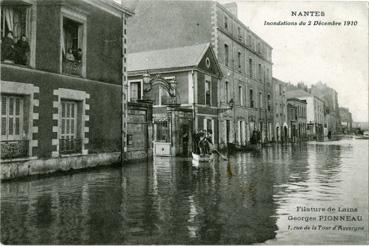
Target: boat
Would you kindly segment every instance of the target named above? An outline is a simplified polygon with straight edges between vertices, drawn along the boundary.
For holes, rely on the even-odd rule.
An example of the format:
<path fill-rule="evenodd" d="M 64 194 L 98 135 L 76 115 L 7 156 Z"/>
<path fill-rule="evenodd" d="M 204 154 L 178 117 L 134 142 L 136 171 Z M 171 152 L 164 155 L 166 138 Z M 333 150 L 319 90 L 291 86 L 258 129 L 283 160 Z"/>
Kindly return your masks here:
<path fill-rule="evenodd" d="M 357 136 L 356 139 L 369 139 L 369 132 L 368 131 L 364 131 L 363 135 Z"/>
<path fill-rule="evenodd" d="M 211 162 L 212 156 L 213 155 L 204 154 L 206 155 L 200 155 L 192 152 L 192 162 L 193 166 L 198 167 L 201 163 L 206 164 L 204 163 L 209 163 L 210 160 Z"/>

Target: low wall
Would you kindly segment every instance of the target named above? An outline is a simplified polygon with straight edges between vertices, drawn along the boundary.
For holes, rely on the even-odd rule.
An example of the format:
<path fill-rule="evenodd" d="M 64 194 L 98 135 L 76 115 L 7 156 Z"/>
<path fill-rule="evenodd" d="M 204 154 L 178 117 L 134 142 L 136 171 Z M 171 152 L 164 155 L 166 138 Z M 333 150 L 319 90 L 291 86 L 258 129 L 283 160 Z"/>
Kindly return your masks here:
<path fill-rule="evenodd" d="M 46 159 L 33 159 L 24 161 L 12 162 L 5 162 L 1 163 L 1 180 L 8 180 L 16 178 L 25 177 L 35 175 L 40 175 L 49 174 L 57 172 L 85 169 L 95 167 L 112 165 L 112 164 L 120 162 L 120 152 L 114 152 L 112 153 L 105 153 L 74 156 Z"/>

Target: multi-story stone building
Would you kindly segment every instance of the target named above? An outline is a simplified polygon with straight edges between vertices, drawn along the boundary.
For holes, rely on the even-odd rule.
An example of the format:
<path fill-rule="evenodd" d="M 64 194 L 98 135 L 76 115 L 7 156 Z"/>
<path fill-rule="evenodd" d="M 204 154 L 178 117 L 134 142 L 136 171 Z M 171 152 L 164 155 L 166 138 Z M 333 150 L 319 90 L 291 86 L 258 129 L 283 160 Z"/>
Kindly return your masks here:
<path fill-rule="evenodd" d="M 324 108 L 325 110 L 324 102 L 319 98 L 301 89 L 291 90 L 287 91 L 287 98 L 297 98 L 301 100 L 305 100 L 307 104 L 306 105 L 306 113 L 307 129 L 307 133 L 308 137 L 313 138 L 320 138 L 324 136 L 324 131 L 323 133 L 325 119 L 324 114 Z"/>
<path fill-rule="evenodd" d="M 306 139 L 306 104 L 307 104 L 305 100 L 301 100 L 297 98 L 287 98 L 288 115 L 289 133 L 289 138 L 293 141 L 302 140 Z"/>
<path fill-rule="evenodd" d="M 345 134 L 350 133 L 352 129 L 352 115 L 348 108 L 341 107 L 339 108 L 340 120 L 341 120 L 340 124 L 341 128 L 341 132 Z"/>
<path fill-rule="evenodd" d="M 1 4 L 2 61 L 1 66 L 1 177 L 5 179 L 14 177 L 53 172 L 59 170 L 76 169 L 118 161 L 121 153 L 122 84 L 127 80 L 125 52 L 127 18 L 133 13 L 113 1 L 75 1 L 71 0 L 55 1 L 29 0 L 10 1 L 4 0 Z"/>
<path fill-rule="evenodd" d="M 287 83 L 284 82 L 275 78 L 273 78 L 273 104 L 274 132 L 274 141 L 277 142 L 282 142 L 287 140 L 288 136 L 287 110 L 287 99 L 286 97 Z"/>
<path fill-rule="evenodd" d="M 272 81 L 272 47 L 259 37 L 248 27 L 237 18 L 237 8 L 234 4 L 228 5 L 222 5 L 214 1 L 142 1 L 137 4 L 135 11 L 135 17 L 131 19 L 129 25 L 132 43 L 129 47 L 129 52 L 134 52 L 187 46 L 210 42 L 220 65 L 223 76 L 219 83 L 218 108 L 226 108 L 233 104 L 232 111 L 219 110 L 219 139 L 220 147 L 225 147 L 230 142 L 240 146 L 245 145 L 249 142 L 251 136 L 254 131 L 261 131 L 262 141 L 271 140 L 273 128 L 273 111 L 272 98 L 273 94 Z"/>
<path fill-rule="evenodd" d="M 218 89 L 219 81 L 222 77 L 222 73 L 210 43 L 196 45 L 132 53 L 128 55 L 129 62 L 128 66 L 129 84 L 129 101 L 134 101 L 143 99 L 152 101 L 154 105 L 153 108 L 153 117 L 154 127 L 153 131 L 154 139 L 154 154 L 167 156 L 184 155 L 188 155 L 192 149 L 192 134 L 201 130 L 206 130 L 211 133 L 213 143 L 217 148 L 219 139 L 218 114 L 219 110 L 218 105 Z M 150 81 L 146 83 L 144 78 L 150 73 Z M 231 110 L 231 108 L 226 108 L 223 110 Z"/>
<path fill-rule="evenodd" d="M 327 129 L 327 133 L 333 134 L 337 133 L 337 129 L 340 127 L 339 110 L 338 99 L 337 92 L 332 88 L 321 82 L 319 82 L 311 86 L 310 92 L 324 101 L 325 105 L 325 128 Z"/>

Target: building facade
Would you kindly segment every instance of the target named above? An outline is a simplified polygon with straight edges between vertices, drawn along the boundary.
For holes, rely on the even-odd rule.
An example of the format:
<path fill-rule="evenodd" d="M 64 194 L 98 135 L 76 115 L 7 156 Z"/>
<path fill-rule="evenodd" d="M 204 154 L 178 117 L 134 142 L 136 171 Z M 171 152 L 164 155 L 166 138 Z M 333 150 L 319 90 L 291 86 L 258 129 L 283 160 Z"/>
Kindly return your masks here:
<path fill-rule="evenodd" d="M 325 112 L 325 106 L 323 101 L 319 98 L 301 89 L 296 89 L 298 90 L 293 90 L 287 91 L 287 98 L 297 98 L 301 100 L 306 100 L 306 121 L 307 125 L 306 129 L 308 138 L 315 139 L 324 137 L 324 131 L 325 115 L 324 110 Z"/>
<path fill-rule="evenodd" d="M 305 100 L 301 100 L 296 98 L 287 98 L 288 112 L 289 135 L 290 140 L 294 141 L 299 141 L 304 140 L 307 138 L 306 131 L 307 126 L 306 123 L 306 106 L 307 104 Z"/>
<path fill-rule="evenodd" d="M 153 136 L 154 145 L 153 147 L 154 155 L 165 156 L 187 155 L 191 153 L 192 149 L 192 135 L 200 130 L 206 130 L 212 134 L 212 143 L 218 148 L 219 130 L 219 126 L 218 116 L 219 110 L 231 110 L 227 108 L 220 109 L 218 106 L 218 87 L 222 74 L 220 67 L 210 43 L 203 44 L 158 50 L 154 50 L 135 53 L 131 53 L 127 56 L 130 62 L 128 66 L 129 82 L 129 101 L 133 101 L 148 100 L 153 102 Z M 144 79 L 150 73 L 150 78 L 149 82 Z"/>
<path fill-rule="evenodd" d="M 273 78 L 273 108 L 274 136 L 274 141 L 277 142 L 282 142 L 287 141 L 288 136 L 287 103 L 286 93 L 287 89 L 287 83 L 284 82 L 275 78 Z"/>
<path fill-rule="evenodd" d="M 317 83 L 311 86 L 310 92 L 324 101 L 325 105 L 325 126 L 327 133 L 331 134 L 335 134 L 337 133 L 339 128 L 340 128 L 340 119 L 338 99 L 337 92 L 332 88 L 331 88 L 324 83 L 320 82 Z"/>
<path fill-rule="evenodd" d="M 143 1 L 138 3 L 135 12 L 135 17 L 130 20 L 129 28 L 135 33 L 131 36 L 132 44 L 129 48 L 129 52 L 134 52 L 188 46 L 204 43 L 210 43 L 219 62 L 223 77 L 219 82 L 218 101 L 217 107 L 222 109 L 233 105 L 232 110 L 219 110 L 219 144 L 221 148 L 227 146 L 229 142 L 241 147 L 248 144 L 253 133 L 260 132 L 262 142 L 270 141 L 273 137 L 273 110 L 272 99 L 273 95 L 272 78 L 272 48 L 237 18 L 237 9 L 235 5 L 222 5 L 214 1 Z M 172 23 L 164 28 L 162 23 Z"/>
<path fill-rule="evenodd" d="M 352 127 L 352 115 L 348 108 L 340 107 L 339 110 L 340 118 L 341 122 L 340 123 L 341 133 L 342 133 L 346 134 L 351 133 Z"/>
<path fill-rule="evenodd" d="M 133 13 L 112 1 L 48 1 L 26 0 L 24 1 L 2 1 L 1 5 L 2 44 L 1 83 L 1 145 L 2 171 L 1 175 L 3 179 L 51 172 L 62 170 L 76 169 L 119 161 L 122 143 L 121 133 L 122 103 L 122 80 L 126 79 L 121 72 L 126 70 L 125 52 L 127 19 Z M 19 43 L 24 33 L 23 43 Z M 12 44 L 19 47 L 13 50 Z"/>

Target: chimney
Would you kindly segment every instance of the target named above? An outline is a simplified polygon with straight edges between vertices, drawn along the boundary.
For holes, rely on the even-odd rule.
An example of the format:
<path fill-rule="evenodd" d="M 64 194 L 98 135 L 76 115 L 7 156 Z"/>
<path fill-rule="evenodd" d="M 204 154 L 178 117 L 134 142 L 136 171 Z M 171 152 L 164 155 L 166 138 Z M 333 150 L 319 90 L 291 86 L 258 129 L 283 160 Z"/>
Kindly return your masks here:
<path fill-rule="evenodd" d="M 236 17 L 238 17 L 237 11 L 238 13 L 237 6 L 236 2 L 229 2 L 231 3 L 226 3 L 222 5 Z"/>

